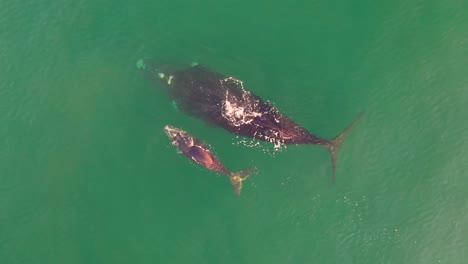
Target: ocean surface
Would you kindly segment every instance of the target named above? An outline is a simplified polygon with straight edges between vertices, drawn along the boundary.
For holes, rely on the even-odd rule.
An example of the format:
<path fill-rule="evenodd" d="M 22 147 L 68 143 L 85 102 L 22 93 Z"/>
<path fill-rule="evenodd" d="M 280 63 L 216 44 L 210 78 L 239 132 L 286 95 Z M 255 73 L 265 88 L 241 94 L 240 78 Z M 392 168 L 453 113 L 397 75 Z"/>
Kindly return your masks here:
<path fill-rule="evenodd" d="M 174 1 L 39 0 L 35 1 L 0 1 L 0 264 L 61 263 L 279 263 L 468 263 L 468 14 L 468 2 L 463 0 L 314 1 Z M 345 140 L 340 153 L 335 185 L 331 182 L 332 168 L 328 151 L 322 146 L 289 146 L 278 151 L 265 142 L 259 144 L 204 123 L 177 110 L 171 100 L 135 66 L 139 59 L 153 56 L 200 64 L 243 81 L 246 88 L 270 102 L 311 132 L 325 138 L 333 138 L 361 112 L 367 113 Z M 183 128 L 210 145 L 213 151 L 230 170 L 258 167 L 259 172 L 246 180 L 240 198 L 236 198 L 228 179 L 192 162 L 175 150 L 163 130 L 167 124 Z"/>

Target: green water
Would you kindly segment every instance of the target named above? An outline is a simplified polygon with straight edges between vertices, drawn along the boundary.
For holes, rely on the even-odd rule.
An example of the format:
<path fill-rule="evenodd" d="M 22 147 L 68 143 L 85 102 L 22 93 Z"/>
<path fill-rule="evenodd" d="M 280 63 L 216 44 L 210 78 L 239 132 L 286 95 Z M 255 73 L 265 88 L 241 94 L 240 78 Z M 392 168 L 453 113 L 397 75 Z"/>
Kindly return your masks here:
<path fill-rule="evenodd" d="M 468 263 L 468 21 L 466 1 L 321 1 L 48 1 L 1 1 L 0 18 L 0 263 L 387 263 Z M 146 80 L 135 64 L 138 59 L 150 56 L 168 57 L 198 62 L 243 80 L 246 86 L 314 133 L 327 138 L 335 136 L 362 110 L 367 113 L 346 140 L 340 154 L 336 185 L 332 186 L 330 157 L 325 148 L 317 146 L 291 146 L 276 154 L 263 142 L 260 147 L 248 147 L 222 129 L 211 127 L 174 109 L 171 101 Z M 245 182 L 241 198 L 236 198 L 227 179 L 191 162 L 176 152 L 161 128 L 167 124 L 181 127 L 208 143 L 228 168 L 238 170 L 256 166 L 260 172 Z"/>

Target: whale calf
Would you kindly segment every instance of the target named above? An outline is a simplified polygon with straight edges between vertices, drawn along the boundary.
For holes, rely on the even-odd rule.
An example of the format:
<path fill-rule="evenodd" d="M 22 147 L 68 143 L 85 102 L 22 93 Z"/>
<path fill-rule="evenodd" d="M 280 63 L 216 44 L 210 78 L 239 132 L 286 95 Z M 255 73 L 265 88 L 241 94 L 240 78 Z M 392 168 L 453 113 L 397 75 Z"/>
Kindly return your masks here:
<path fill-rule="evenodd" d="M 162 64 L 155 60 L 140 60 L 137 64 L 139 68 L 144 69 L 149 75 L 152 80 L 164 83 L 166 90 L 176 103 L 178 108 L 186 114 L 197 117 L 212 125 L 221 127 L 234 134 L 273 143 L 277 145 L 288 144 L 304 144 L 321 145 L 327 148 L 331 154 L 333 175 L 332 179 L 335 180 L 338 152 L 344 139 L 351 129 L 364 114 L 360 113 L 337 137 L 330 139 L 322 138 L 310 132 L 279 111 L 276 107 L 265 101 L 253 93 L 245 89 L 243 82 L 235 78 L 218 73 L 198 64 L 179 66 L 168 64 Z"/>
<path fill-rule="evenodd" d="M 183 154 L 195 162 L 209 169 L 228 176 L 234 189 L 235 193 L 239 196 L 242 188 L 242 183 L 250 174 L 258 172 L 254 169 L 243 170 L 236 172 L 229 171 L 209 149 L 205 144 L 182 129 L 167 125 L 163 128 L 165 132 L 172 141 L 172 144 L 176 146 Z"/>

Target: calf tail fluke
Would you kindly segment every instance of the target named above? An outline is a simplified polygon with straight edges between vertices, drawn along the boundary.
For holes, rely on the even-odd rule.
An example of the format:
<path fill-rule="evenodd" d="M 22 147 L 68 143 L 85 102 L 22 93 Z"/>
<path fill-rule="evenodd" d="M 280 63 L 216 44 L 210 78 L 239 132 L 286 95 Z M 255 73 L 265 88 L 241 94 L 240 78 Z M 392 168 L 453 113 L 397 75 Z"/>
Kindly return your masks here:
<path fill-rule="evenodd" d="M 237 172 L 231 172 L 229 176 L 230 180 L 235 192 L 236 192 L 237 196 L 240 196 L 240 194 L 242 187 L 242 181 L 246 180 L 251 174 L 257 173 L 257 169 L 255 168 L 251 169 L 242 170 Z"/>
<path fill-rule="evenodd" d="M 327 141 L 327 145 L 326 145 L 331 155 L 333 172 L 333 177 L 332 175 L 333 184 L 335 181 L 335 179 L 337 167 L 338 155 L 341 145 L 346 137 L 350 131 L 363 116 L 365 112 L 362 112 L 355 118 L 353 122 L 346 127 L 339 135 L 332 139 Z"/>

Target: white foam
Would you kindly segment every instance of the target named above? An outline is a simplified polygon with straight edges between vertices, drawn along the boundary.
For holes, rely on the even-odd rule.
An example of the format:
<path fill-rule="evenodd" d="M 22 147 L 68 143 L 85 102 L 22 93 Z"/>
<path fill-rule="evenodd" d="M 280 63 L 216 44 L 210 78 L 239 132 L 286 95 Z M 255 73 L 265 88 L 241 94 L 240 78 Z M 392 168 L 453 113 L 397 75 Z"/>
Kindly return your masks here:
<path fill-rule="evenodd" d="M 252 123 L 256 117 L 260 117 L 265 114 L 274 114 L 272 113 L 264 113 L 257 111 L 259 100 L 252 101 L 252 97 L 250 93 L 244 89 L 243 82 L 232 77 L 228 77 L 220 81 L 222 85 L 233 82 L 238 86 L 241 91 L 241 97 L 230 94 L 228 89 L 226 89 L 225 98 L 222 104 L 222 115 L 230 124 L 236 127 Z M 274 144 L 274 151 L 281 151 L 285 143 L 279 131 L 268 130 L 273 134 L 269 135 L 266 135 L 256 132 L 252 138 L 256 139 L 260 138 Z M 252 147 L 253 146 L 258 146 L 257 144 L 247 143 L 244 141 L 244 145 Z M 275 122 L 279 122 L 279 120 L 275 118 Z"/>

